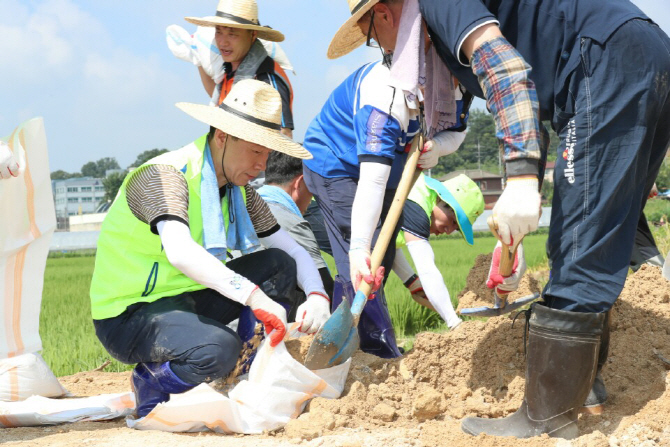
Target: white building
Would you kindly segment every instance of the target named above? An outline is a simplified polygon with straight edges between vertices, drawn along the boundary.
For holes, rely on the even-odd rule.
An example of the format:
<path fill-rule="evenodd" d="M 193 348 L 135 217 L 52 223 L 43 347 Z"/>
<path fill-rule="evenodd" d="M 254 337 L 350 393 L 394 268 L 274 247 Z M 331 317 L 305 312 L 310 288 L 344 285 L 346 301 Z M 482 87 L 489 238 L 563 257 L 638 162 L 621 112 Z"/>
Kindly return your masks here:
<path fill-rule="evenodd" d="M 52 181 L 56 214 L 59 230 L 67 230 L 69 216 L 88 214 L 94 213 L 102 201 L 105 194 L 104 186 L 101 179 L 85 177 L 62 180 L 56 180 Z"/>

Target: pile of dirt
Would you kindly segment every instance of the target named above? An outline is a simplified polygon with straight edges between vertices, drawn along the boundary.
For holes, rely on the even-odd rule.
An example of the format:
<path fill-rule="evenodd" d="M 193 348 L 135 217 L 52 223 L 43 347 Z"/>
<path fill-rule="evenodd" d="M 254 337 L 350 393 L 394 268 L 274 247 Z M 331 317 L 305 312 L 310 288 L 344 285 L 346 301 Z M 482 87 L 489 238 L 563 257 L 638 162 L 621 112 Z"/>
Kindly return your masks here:
<path fill-rule="evenodd" d="M 61 439 L 63 446 L 96 441 L 96 445 L 123 446 L 149 442 L 167 447 L 182 445 L 215 446 L 228 445 L 237 447 L 275 445 L 374 447 L 456 445 L 499 446 L 553 446 L 562 447 L 611 446 L 621 447 L 670 445 L 670 366 L 663 359 L 670 359 L 670 282 L 663 279 L 659 268 L 645 266 L 629 279 L 612 313 L 612 329 L 609 360 L 602 371 L 609 395 L 605 413 L 600 416 L 581 416 L 579 423 L 581 436 L 573 441 L 557 440 L 545 436 L 524 440 L 483 436 L 473 438 L 460 431 L 460 421 L 464 416 L 503 417 L 515 411 L 523 399 L 525 367 L 523 340 L 524 318 L 513 323 L 510 315 L 479 321 L 466 321 L 459 330 L 442 334 L 424 333 L 416 336 L 414 348 L 401 359 L 386 360 L 360 352 L 355 355 L 342 398 L 335 400 L 317 398 L 311 401 L 304 413 L 280 430 L 260 436 L 231 437 L 209 434 L 199 436 L 153 432 L 152 436 L 125 428 L 122 422 L 65 424 L 56 428 L 25 428 L 0 431 L 0 440 L 15 445 L 59 445 L 52 442 Z M 94 373 L 88 372 L 60 379 L 75 394 L 127 391 L 129 374 Z M 311 339 L 289 341 L 289 348 L 295 358 L 302 359 Z M 58 430 L 61 437 L 55 439 L 49 431 Z M 485 263 L 479 260 L 480 271 Z"/>
<path fill-rule="evenodd" d="M 477 256 L 473 267 L 470 271 L 466 281 L 466 286 L 462 292 L 458 295 L 458 302 L 457 313 L 463 309 L 487 306 L 492 308 L 494 301 L 494 290 L 487 288 L 486 283 L 491 262 L 492 254 L 482 254 Z M 525 275 L 522 279 L 517 290 L 509 294 L 508 302 L 512 302 L 519 298 L 541 292 L 542 286 L 535 278 L 530 275 Z"/>
<path fill-rule="evenodd" d="M 474 440 L 458 430 L 458 419 L 472 415 L 495 418 L 506 416 L 517 409 L 523 399 L 525 366 L 523 341 L 524 319 L 520 318 L 514 325 L 510 315 L 483 321 L 467 321 L 460 330 L 444 334 L 424 333 L 417 336 L 413 350 L 400 360 L 387 361 L 362 353 L 356 353 L 342 399 L 336 400 L 314 399 L 305 413 L 284 428 L 286 436 L 309 439 L 346 429 L 363 429 L 373 433 L 382 428 L 411 429 L 422 426 L 420 438 L 424 445 L 462 445 Z M 581 438 L 569 445 L 670 445 L 670 390 L 667 366 L 661 358 L 670 358 L 670 283 L 663 279 L 658 268 L 645 266 L 627 281 L 626 287 L 612 312 L 612 333 L 609 359 L 602 372 L 610 395 L 606 412 L 603 416 L 585 416 L 579 421 Z M 509 445 L 546 445 L 549 439 L 538 438 L 533 440 L 511 441 Z M 503 440 L 484 437 L 476 442 L 480 445 L 506 445 Z M 480 259 L 473 272 L 478 275 L 486 262 Z"/>

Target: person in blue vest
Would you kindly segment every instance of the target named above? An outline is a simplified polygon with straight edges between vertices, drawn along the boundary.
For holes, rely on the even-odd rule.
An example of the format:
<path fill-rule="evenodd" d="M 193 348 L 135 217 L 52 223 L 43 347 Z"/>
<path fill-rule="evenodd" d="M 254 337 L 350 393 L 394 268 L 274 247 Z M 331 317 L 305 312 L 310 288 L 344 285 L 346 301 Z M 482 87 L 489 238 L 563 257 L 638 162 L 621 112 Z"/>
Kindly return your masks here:
<path fill-rule="evenodd" d="M 301 158 L 311 157 L 306 150 L 281 133 L 282 98 L 274 88 L 258 80 L 244 80 L 236 84 L 221 106 L 178 103 L 178 107 L 194 118 L 210 126 L 210 131 L 190 144 L 150 160 L 126 177 L 101 229 L 90 293 L 92 315 L 97 336 L 109 353 L 122 363 L 137 363 L 130 380 L 135 391 L 137 416 L 146 416 L 156 405 L 169 399 L 170 394 L 182 393 L 201 383 L 224 377 L 236 366 L 242 346 L 240 336 L 227 326 L 247 309 L 263 324 L 271 346 L 279 344 L 285 336 L 290 299 L 298 285 L 308 297 L 297 313 L 302 330 L 309 333 L 316 332 L 329 316 L 329 301 L 317 270 L 308 253 L 281 228 L 263 200 L 248 183 L 264 169 L 270 152 L 276 150 Z M 242 256 L 229 260 L 229 250 L 242 251 Z"/>
<path fill-rule="evenodd" d="M 408 41 L 400 37 L 404 21 L 420 20 L 426 37 L 455 77 L 471 93 L 484 99 L 496 122 L 496 131 L 504 155 L 507 177 L 506 188 L 492 211 L 503 244 L 510 244 L 537 228 L 540 210 L 539 184 L 546 158 L 542 121 L 547 119 L 559 137 L 549 238 L 550 278 L 543 292 L 543 302 L 533 304 L 528 314 L 529 330 L 525 397 L 519 411 L 504 419 L 466 418 L 461 425 L 465 433 L 523 437 L 542 435 L 570 438 L 578 436 L 577 415 L 589 393 L 595 393 L 594 404 L 602 403 L 606 396 L 603 382 L 594 382 L 606 357 L 607 315 L 623 288 L 631 256 L 637 223 L 670 141 L 670 38 L 630 0 L 567 0 L 550 2 L 513 0 L 348 0 L 352 16 L 332 40 L 328 53 L 330 57 L 342 56 L 366 41 L 366 31 L 372 27 L 374 37 L 388 50 L 403 49 Z M 500 276 L 494 264 L 491 276 Z"/>
<path fill-rule="evenodd" d="M 382 285 L 391 271 L 395 254 L 395 241 L 399 224 L 386 252 L 380 269 L 376 272 L 370 272 L 370 255 L 397 188 L 412 140 L 421 130 L 420 117 L 421 101 L 416 71 L 410 94 L 393 85 L 399 82 L 392 74 L 388 57 L 383 56 L 382 60 L 364 65 L 343 81 L 332 93 L 306 131 L 304 146 L 313 155 L 312 159 L 304 161 L 304 179 L 322 211 L 338 273 L 335 282 L 332 304 L 333 311 L 344 297 L 351 301 L 361 280 L 373 284 L 374 298 L 365 305 L 358 327 L 361 350 L 385 358 L 393 358 L 402 355 L 397 344 Z M 463 141 L 466 115 L 460 89 L 455 85 L 448 85 L 443 93 L 450 99 L 444 102 L 451 107 L 449 115 L 435 110 L 434 120 L 428 119 L 429 137 L 419 161 L 420 168 L 435 167 L 439 156 L 454 152 Z M 370 39 L 369 46 L 378 46 L 377 42 Z"/>

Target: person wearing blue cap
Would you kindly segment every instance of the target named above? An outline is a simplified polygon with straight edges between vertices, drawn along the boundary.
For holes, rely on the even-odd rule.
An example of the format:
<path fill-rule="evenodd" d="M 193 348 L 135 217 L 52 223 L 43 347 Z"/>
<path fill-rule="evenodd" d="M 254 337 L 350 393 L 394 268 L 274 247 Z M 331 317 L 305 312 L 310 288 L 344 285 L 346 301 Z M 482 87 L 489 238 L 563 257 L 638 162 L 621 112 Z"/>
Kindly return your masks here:
<path fill-rule="evenodd" d="M 396 254 L 393 266 L 393 270 L 403 282 L 416 302 L 437 312 L 452 331 L 463 321 L 455 313 L 449 293 L 441 273 L 435 263 L 435 255 L 428 240 L 430 235 L 449 234 L 458 230 L 469 245 L 474 245 L 473 230 L 472 226 L 477 217 L 481 215 L 485 206 L 483 195 L 477 184 L 463 173 L 443 182 L 422 174 L 416 182 L 409 195 L 403 210 L 403 222 L 396 241 Z M 407 246 L 418 274 L 416 274 L 405 258 L 402 247 Z"/>

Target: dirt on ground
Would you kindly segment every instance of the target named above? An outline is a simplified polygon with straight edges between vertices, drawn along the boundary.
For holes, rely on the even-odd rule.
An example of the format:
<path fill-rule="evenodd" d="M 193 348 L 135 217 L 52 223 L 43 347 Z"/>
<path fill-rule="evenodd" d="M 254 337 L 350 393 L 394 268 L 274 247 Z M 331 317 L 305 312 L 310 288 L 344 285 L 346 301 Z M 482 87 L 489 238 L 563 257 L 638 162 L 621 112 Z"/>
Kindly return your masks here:
<path fill-rule="evenodd" d="M 125 427 L 124 421 L 74 423 L 45 428 L 15 428 L 0 431 L 0 441 L 7 445 L 34 446 L 87 445 L 120 447 L 140 445 L 183 446 L 330 446 L 349 447 L 440 446 L 517 447 L 521 446 L 596 447 L 670 446 L 670 284 L 656 267 L 643 266 L 641 270 L 629 277 L 621 297 L 613 308 L 610 356 L 602 372 L 609 395 L 605 411 L 601 416 L 582 415 L 579 421 L 580 437 L 571 441 L 553 439 L 546 436 L 524 440 L 484 436 L 472 437 L 460 431 L 460 420 L 466 416 L 503 417 L 515 411 L 523 399 L 525 366 L 523 339 L 525 319 L 519 318 L 514 324 L 510 315 L 479 321 L 466 321 L 458 330 L 441 334 L 423 333 L 416 337 L 413 349 L 401 359 L 385 360 L 360 352 L 355 355 L 343 395 L 337 400 L 313 399 L 303 414 L 278 431 L 258 436 L 225 436 L 212 433 L 186 434 L 135 431 Z M 127 391 L 129 373 L 86 372 L 61 378 L 63 385 L 78 396 Z M 493 302 L 476 294 L 489 291 L 481 287 L 482 270 L 488 270 L 488 264 L 479 258 L 469 277 L 466 296 L 471 293 L 486 306 Z M 296 340 L 288 346 L 295 358 L 303 357 L 310 340 Z M 539 290 L 539 285 L 529 280 L 529 290 Z"/>

